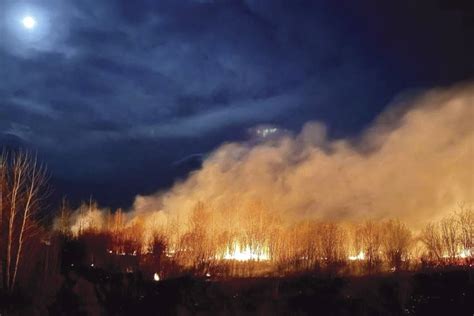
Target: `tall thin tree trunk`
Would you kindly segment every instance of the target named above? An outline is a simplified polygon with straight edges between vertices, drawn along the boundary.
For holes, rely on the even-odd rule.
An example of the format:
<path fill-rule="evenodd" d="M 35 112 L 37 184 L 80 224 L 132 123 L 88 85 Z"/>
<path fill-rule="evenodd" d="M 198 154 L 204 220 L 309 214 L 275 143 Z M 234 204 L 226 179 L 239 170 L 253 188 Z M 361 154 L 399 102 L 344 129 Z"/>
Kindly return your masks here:
<path fill-rule="evenodd" d="M 10 290 L 11 286 L 11 259 L 12 253 L 13 237 L 14 225 L 17 209 L 16 211 L 17 206 L 16 204 L 18 195 L 19 183 L 20 176 L 15 172 L 13 188 L 9 218 L 8 233 L 7 246 L 6 269 L 7 289 Z M 21 176 L 21 171 L 20 174 Z"/>
<path fill-rule="evenodd" d="M 24 209 L 22 223 L 20 230 L 20 233 L 18 243 L 18 249 L 16 255 L 14 270 L 11 287 L 12 291 L 15 285 L 18 268 L 21 254 L 23 246 L 23 238 L 27 219 L 29 215 L 30 211 L 31 204 L 34 197 L 34 191 L 36 188 L 36 162 L 33 162 L 31 180 L 30 187 L 28 191 L 27 201 Z"/>
<path fill-rule="evenodd" d="M 27 232 L 27 225 L 34 211 L 39 198 L 41 187 L 44 183 L 44 169 L 37 166 L 37 158 L 31 159 L 27 153 L 20 153 L 9 156 L 4 152 L 0 156 L 0 263 L 1 273 L 0 277 L 3 287 L 6 291 L 12 291 L 17 281 L 19 267 L 22 261 L 25 241 L 28 237 Z"/>

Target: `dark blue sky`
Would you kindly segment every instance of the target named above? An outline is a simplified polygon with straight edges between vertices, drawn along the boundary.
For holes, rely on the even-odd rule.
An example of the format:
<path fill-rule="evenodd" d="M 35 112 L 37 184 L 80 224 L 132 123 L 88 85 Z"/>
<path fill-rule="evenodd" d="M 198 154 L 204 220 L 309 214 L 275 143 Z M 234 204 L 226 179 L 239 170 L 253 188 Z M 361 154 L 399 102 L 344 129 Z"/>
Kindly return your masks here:
<path fill-rule="evenodd" d="M 0 145 L 33 149 L 48 165 L 56 197 L 66 194 L 75 202 L 93 195 L 101 204 L 128 207 L 136 194 L 148 194 L 167 187 L 198 165 L 201 157 L 224 142 L 246 139 L 253 127 L 264 124 L 297 132 L 306 121 L 317 120 L 327 124 L 331 137 L 351 136 L 358 133 L 398 95 L 470 79 L 474 74 L 474 9 L 471 1 L 399 0 L 395 1 L 209 0 L 100 0 L 40 0 L 34 1 L 2 0 L 0 7 Z M 37 21 L 37 28 L 30 30 L 24 29 L 20 22 L 24 15 L 33 15 Z"/>

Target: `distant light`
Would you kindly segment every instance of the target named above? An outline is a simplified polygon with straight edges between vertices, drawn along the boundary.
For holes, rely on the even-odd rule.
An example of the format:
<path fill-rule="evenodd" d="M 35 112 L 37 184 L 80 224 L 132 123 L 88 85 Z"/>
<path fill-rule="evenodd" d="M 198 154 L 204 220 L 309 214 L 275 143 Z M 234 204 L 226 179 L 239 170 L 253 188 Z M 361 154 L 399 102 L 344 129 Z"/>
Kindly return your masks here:
<path fill-rule="evenodd" d="M 155 282 L 156 280 L 156 282 L 160 281 L 160 278 L 158 273 L 154 273 L 154 277 L 153 278 Z"/>
<path fill-rule="evenodd" d="M 36 25 L 37 23 L 35 19 L 31 16 L 26 16 L 22 19 L 22 23 L 25 28 L 29 29 L 33 29 Z"/>
<path fill-rule="evenodd" d="M 262 128 L 258 128 L 256 132 L 257 132 L 258 135 L 264 137 L 264 138 L 268 136 L 277 132 L 278 130 L 277 128 L 273 127 L 266 127 Z"/>

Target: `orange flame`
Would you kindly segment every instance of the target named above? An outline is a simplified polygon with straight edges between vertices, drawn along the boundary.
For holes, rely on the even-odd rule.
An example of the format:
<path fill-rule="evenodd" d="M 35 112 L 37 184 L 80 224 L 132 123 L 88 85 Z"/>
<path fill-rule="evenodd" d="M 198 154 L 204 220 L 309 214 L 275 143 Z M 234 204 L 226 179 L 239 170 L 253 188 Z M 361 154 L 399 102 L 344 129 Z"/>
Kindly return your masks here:
<path fill-rule="evenodd" d="M 248 261 L 265 261 L 270 260 L 270 251 L 267 245 L 252 247 L 249 245 L 241 245 L 238 241 L 234 241 L 230 247 L 228 246 L 225 252 L 222 257 L 225 260 Z"/>

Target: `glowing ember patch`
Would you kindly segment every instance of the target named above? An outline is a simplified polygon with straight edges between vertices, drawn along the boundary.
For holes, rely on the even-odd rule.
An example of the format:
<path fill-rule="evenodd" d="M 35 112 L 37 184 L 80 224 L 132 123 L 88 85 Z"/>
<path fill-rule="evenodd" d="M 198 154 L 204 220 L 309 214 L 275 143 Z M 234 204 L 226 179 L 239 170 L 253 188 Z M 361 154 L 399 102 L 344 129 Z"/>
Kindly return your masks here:
<path fill-rule="evenodd" d="M 270 260 L 270 252 L 268 246 L 259 246 L 252 248 L 248 245 L 244 246 L 237 242 L 234 242 L 231 247 L 227 247 L 226 251 L 223 256 L 224 260 L 249 261 L 253 260 L 258 261 L 265 261 Z"/>
<path fill-rule="evenodd" d="M 470 258 L 472 257 L 472 253 L 471 249 L 461 249 L 456 253 L 454 257 L 456 258 L 463 259 Z M 441 257 L 446 259 L 452 257 L 447 253 L 443 253 L 443 254 Z"/>
<path fill-rule="evenodd" d="M 349 256 L 348 259 L 352 261 L 365 260 L 365 254 L 361 251 L 355 256 Z"/>
<path fill-rule="evenodd" d="M 457 256 L 460 258 L 464 259 L 466 258 L 470 258 L 472 256 L 471 249 L 462 249 L 458 254 Z"/>

